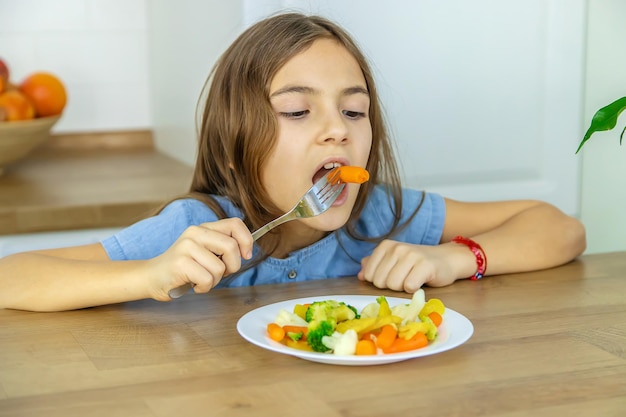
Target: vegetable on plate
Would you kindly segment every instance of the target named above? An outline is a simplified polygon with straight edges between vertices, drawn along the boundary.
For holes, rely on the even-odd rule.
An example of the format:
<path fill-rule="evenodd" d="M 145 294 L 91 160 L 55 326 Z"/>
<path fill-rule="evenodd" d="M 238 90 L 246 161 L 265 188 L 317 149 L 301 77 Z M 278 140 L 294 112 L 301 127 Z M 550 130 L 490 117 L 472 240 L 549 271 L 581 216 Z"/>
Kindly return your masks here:
<path fill-rule="evenodd" d="M 421 288 L 413 296 L 410 303 L 401 304 L 391 307 L 384 296 L 377 297 L 375 301 L 365 306 L 360 312 L 354 307 L 338 300 L 322 300 L 307 304 L 296 304 L 291 312 L 283 309 L 277 314 L 275 321 L 267 324 L 267 334 L 270 339 L 295 349 L 339 355 L 374 355 L 398 353 L 422 348 L 437 339 L 438 328 L 444 320 L 445 306 L 440 299 L 430 299 L 426 302 L 424 292 Z"/>

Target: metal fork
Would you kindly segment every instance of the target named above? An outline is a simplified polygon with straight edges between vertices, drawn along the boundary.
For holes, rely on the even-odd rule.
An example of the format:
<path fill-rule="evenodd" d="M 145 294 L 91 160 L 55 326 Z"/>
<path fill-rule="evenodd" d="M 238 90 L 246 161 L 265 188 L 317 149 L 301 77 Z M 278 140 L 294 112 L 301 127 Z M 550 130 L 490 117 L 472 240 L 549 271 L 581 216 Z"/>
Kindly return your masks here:
<path fill-rule="evenodd" d="M 335 201 L 345 186 L 339 179 L 339 170 L 336 168 L 321 178 L 307 191 L 293 208 L 281 216 L 261 227 L 252 233 L 253 238 L 255 241 L 276 227 L 286 222 L 297 219 L 314 217 L 323 213 L 329 209 Z M 192 288 L 192 284 L 188 283 L 184 285 L 173 289 L 168 292 L 171 298 L 179 298 Z"/>

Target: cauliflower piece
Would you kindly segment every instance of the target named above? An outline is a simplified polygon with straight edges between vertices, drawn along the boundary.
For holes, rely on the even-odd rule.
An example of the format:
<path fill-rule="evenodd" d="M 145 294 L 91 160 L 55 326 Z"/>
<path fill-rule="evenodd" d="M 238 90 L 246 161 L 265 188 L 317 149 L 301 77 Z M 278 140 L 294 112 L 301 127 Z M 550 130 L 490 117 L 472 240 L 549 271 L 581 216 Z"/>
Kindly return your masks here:
<path fill-rule="evenodd" d="M 277 324 L 282 327 L 286 325 L 295 326 L 301 326 L 306 327 L 308 326 L 308 322 L 299 316 L 284 309 L 281 309 L 277 315 L 274 321 Z"/>
<path fill-rule="evenodd" d="M 418 320 L 418 316 L 420 312 L 426 303 L 425 298 L 425 293 L 423 289 L 420 289 L 413 294 L 411 302 L 408 304 L 402 304 L 394 306 L 391 310 L 392 315 L 402 318 L 401 326 L 405 325 L 410 322 Z"/>
<path fill-rule="evenodd" d="M 374 303 L 367 304 L 362 310 L 360 316 L 362 318 L 373 318 L 377 317 L 379 312 L 380 306 L 380 304 L 376 302 L 372 302 Z"/>
<path fill-rule="evenodd" d="M 335 332 L 330 336 L 324 336 L 322 339 L 322 343 L 327 347 L 332 350 L 334 355 L 354 355 L 356 352 L 356 346 L 358 342 L 358 336 L 356 331 L 350 329 L 343 333 Z"/>

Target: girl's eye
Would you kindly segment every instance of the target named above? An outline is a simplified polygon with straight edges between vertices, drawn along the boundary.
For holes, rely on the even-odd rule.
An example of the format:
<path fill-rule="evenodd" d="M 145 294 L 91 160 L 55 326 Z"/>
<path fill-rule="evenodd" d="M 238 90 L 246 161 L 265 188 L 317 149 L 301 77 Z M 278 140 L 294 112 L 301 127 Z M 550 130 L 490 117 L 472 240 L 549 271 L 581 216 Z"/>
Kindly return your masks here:
<path fill-rule="evenodd" d="M 351 119 L 356 119 L 365 118 L 366 116 L 366 114 L 362 112 L 353 111 L 347 110 L 342 111 L 343 115 Z"/>
<path fill-rule="evenodd" d="M 307 110 L 301 110 L 303 111 L 289 112 L 280 112 L 280 115 L 287 118 L 292 119 L 298 119 L 302 118 L 308 114 L 310 112 Z"/>

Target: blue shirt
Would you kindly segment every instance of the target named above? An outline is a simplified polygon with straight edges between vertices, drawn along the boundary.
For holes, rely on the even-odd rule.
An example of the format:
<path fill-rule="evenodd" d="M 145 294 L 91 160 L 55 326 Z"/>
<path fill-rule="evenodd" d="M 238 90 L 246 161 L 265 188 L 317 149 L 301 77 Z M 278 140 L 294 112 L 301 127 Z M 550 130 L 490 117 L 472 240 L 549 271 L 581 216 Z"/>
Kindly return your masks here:
<path fill-rule="evenodd" d="M 217 287 L 234 286 L 243 286 L 355 276 L 360 270 L 360 259 L 371 254 L 377 244 L 353 239 L 342 228 L 310 246 L 291 253 L 287 258 L 281 259 L 270 257 L 255 267 L 237 275 L 233 279 L 222 280 Z M 101 242 L 111 260 L 135 260 L 150 259 L 166 251 L 189 226 L 218 220 L 218 216 L 202 202 L 194 199 L 183 199 L 172 202 L 157 215 L 143 220 L 123 230 Z M 423 203 L 418 212 L 408 225 L 392 236 L 393 240 L 422 245 L 435 245 L 439 243 L 442 234 L 445 215 L 445 203 L 441 195 L 404 189 L 402 222 L 406 221 L 424 198 Z M 357 225 L 358 234 L 368 237 L 378 237 L 388 232 L 394 218 L 384 189 L 378 185 L 368 198 Z M 229 217 L 243 217 L 241 211 L 224 197 L 215 197 Z M 255 244 L 254 255 L 260 249 Z"/>

